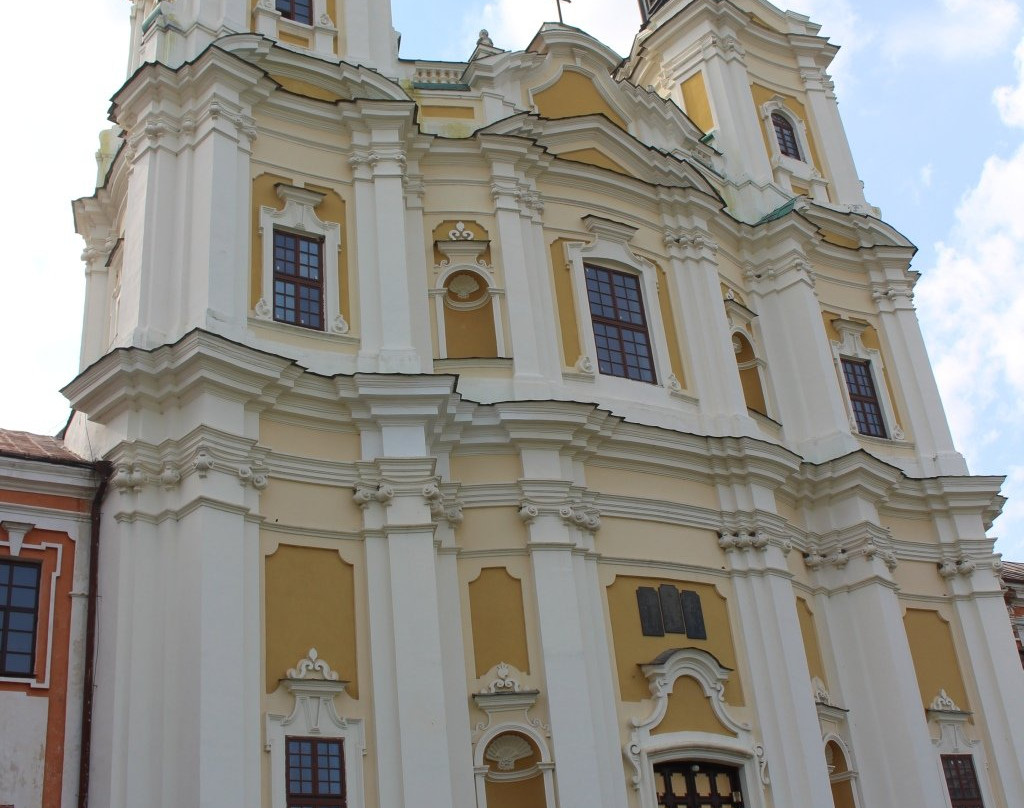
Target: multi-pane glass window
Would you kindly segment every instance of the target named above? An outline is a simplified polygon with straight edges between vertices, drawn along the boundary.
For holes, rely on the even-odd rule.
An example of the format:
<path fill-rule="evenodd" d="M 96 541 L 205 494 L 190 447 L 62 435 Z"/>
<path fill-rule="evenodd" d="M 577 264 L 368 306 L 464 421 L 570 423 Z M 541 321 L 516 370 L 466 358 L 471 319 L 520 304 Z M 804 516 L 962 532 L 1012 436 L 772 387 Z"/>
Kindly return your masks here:
<path fill-rule="evenodd" d="M 596 346 L 599 369 L 602 374 L 621 377 L 656 384 L 652 351 L 640 287 L 640 279 L 634 275 L 603 268 L 588 266 L 584 270 Z"/>
<path fill-rule="evenodd" d="M 792 158 L 798 160 L 802 159 L 793 125 L 786 117 L 778 113 L 773 113 L 771 119 L 780 151 L 784 155 Z"/>
<path fill-rule="evenodd" d="M 701 761 L 674 761 L 655 765 L 654 770 L 655 787 L 659 806 L 667 808 L 740 808 L 744 805 L 738 770 L 734 767 Z"/>
<path fill-rule="evenodd" d="M 274 320 L 323 331 L 323 308 L 324 286 L 322 263 L 322 240 L 285 231 L 274 230 Z"/>
<path fill-rule="evenodd" d="M 942 765 L 952 806 L 952 808 L 984 808 L 972 755 L 941 755 Z"/>
<path fill-rule="evenodd" d="M 37 564 L 11 561 L 0 561 L 0 676 L 32 676 L 34 671 L 35 644 L 40 578 L 40 568 Z"/>
<path fill-rule="evenodd" d="M 843 358 L 841 362 L 851 405 L 858 432 L 864 435 L 882 438 L 888 438 L 881 408 L 873 379 L 869 361 Z"/>
<path fill-rule="evenodd" d="M 300 738 L 287 738 L 287 808 L 346 808 L 344 769 L 343 742 L 339 740 Z"/>
<path fill-rule="evenodd" d="M 312 25 L 312 4 L 313 0 L 276 0 L 276 10 L 285 17 L 292 20 L 309 25 Z"/>

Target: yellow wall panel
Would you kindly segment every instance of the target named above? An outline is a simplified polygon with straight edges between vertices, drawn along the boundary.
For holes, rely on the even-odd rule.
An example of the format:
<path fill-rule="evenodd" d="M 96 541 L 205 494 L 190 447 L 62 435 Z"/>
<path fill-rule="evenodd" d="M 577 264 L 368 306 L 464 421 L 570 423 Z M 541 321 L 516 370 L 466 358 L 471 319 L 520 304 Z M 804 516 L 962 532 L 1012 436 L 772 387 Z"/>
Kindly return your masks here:
<path fill-rule="evenodd" d="M 361 458 L 361 446 L 359 434 L 352 432 L 345 432 L 301 426 L 296 424 L 273 420 L 264 415 L 260 421 L 260 445 L 279 452 L 316 459 L 343 461 L 355 461 Z"/>
<path fill-rule="evenodd" d="M 497 664 L 505 662 L 525 673 L 530 672 L 526 629 L 521 582 L 511 576 L 504 567 L 484 568 L 478 577 L 469 584 L 469 593 L 476 676 L 480 677 Z"/>
<path fill-rule="evenodd" d="M 292 526 L 334 531 L 360 531 L 363 526 L 362 513 L 353 498 L 352 489 L 320 485 L 276 479 L 272 479 L 261 495 L 261 511 L 267 521 Z"/>
<path fill-rule="evenodd" d="M 733 670 L 725 688 L 726 702 L 736 705 L 743 705 L 743 692 L 739 679 L 726 599 L 712 585 L 670 579 L 618 576 L 607 589 L 607 596 L 615 658 L 621 696 L 624 701 L 637 702 L 651 697 L 649 686 L 640 666 L 651 662 L 666 650 L 693 647 L 712 653 L 723 666 Z M 697 592 L 700 598 L 708 639 L 696 640 L 684 635 L 668 635 L 661 637 L 643 636 L 636 596 L 637 587 L 657 587 L 663 583 Z"/>
<path fill-rule="evenodd" d="M 941 690 L 945 691 L 961 710 L 970 711 L 965 687 L 958 661 L 950 624 L 935 610 L 907 609 L 904 620 L 923 704 L 926 709 Z"/>
<path fill-rule="evenodd" d="M 822 659 L 815 618 L 806 599 L 798 597 L 796 600 L 797 610 L 808 669 L 811 677 L 818 677 L 827 687 L 828 681 Z"/>
<path fill-rule="evenodd" d="M 266 689 L 268 693 L 275 690 L 288 669 L 293 668 L 312 648 L 337 671 L 342 680 L 350 682 L 346 692 L 358 699 L 358 682 L 354 579 L 354 567 L 342 560 L 335 550 L 281 544 L 273 555 L 267 557 L 265 564 Z"/>
<path fill-rule="evenodd" d="M 580 149 L 562 152 L 558 154 L 559 158 L 575 161 L 607 169 L 625 175 L 629 175 L 628 171 L 599 149 L 595 148 Z"/>
<path fill-rule="evenodd" d="M 582 353 L 571 273 L 565 256 L 564 243 L 572 239 L 556 239 L 551 245 L 552 273 L 563 353 L 564 366 L 572 368 Z"/>
<path fill-rule="evenodd" d="M 702 72 L 699 71 L 684 81 L 681 86 L 685 112 L 691 120 L 706 133 L 715 127 L 710 102 Z"/>

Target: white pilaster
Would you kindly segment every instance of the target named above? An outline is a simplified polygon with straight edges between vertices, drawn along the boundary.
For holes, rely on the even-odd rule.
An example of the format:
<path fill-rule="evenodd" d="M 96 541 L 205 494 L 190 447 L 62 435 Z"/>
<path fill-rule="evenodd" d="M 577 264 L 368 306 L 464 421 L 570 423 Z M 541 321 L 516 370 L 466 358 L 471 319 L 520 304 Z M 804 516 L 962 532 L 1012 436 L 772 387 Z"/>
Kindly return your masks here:
<path fill-rule="evenodd" d="M 813 270 L 807 261 L 799 257 L 788 256 L 777 260 L 769 258 L 747 270 L 758 312 L 764 343 L 787 443 L 810 462 L 818 462 L 853 451 L 858 447 L 851 434 L 832 359 L 827 343 L 818 302 L 814 290 Z"/>
<path fill-rule="evenodd" d="M 896 589 L 882 557 L 847 549 L 843 554 L 821 562 L 816 583 L 824 589 L 816 598 L 816 615 L 824 624 L 834 662 L 832 693 L 849 712 L 850 732 L 859 769 L 859 782 L 865 805 L 946 805 L 946 790 L 939 773 L 925 717 Z"/>
<path fill-rule="evenodd" d="M 675 287 L 675 299 L 681 302 L 682 310 L 679 315 L 693 377 L 693 388 L 699 398 L 703 427 L 712 434 L 741 434 L 753 432 L 736 366 L 715 257 L 718 246 L 706 231 L 670 228 L 664 233 L 670 259 L 667 281 Z"/>
<path fill-rule="evenodd" d="M 737 639 L 742 645 L 750 672 L 749 680 L 757 719 L 756 730 L 761 736 L 771 775 L 771 791 L 774 805 L 831 806 L 831 792 L 823 756 L 823 746 L 796 608 L 796 599 L 780 540 L 772 540 L 765 533 L 740 533 L 736 535 L 723 535 L 719 543 L 726 551 L 737 611 L 743 618 L 737 629 Z"/>
<path fill-rule="evenodd" d="M 596 577 L 577 569 L 577 555 L 584 547 L 583 533 L 596 531 L 600 523 L 595 511 L 574 500 L 571 483 L 537 477 L 561 465 L 556 451 L 541 450 L 522 453 L 525 479 L 520 482 L 524 503 L 519 515 L 527 525 L 544 664 L 545 690 L 550 717 L 559 807 L 568 808 L 621 805 L 621 786 L 613 792 L 606 770 L 612 762 L 621 767 L 621 756 L 609 746 L 607 705 L 613 703 L 614 694 L 603 692 L 611 680 L 591 667 L 593 652 L 585 647 L 593 635 L 588 631 L 596 617 L 584 614 L 592 602 L 592 595 L 579 587 L 596 582 Z M 608 656 L 599 664 L 608 665 Z"/>
<path fill-rule="evenodd" d="M 891 377 L 902 395 L 910 436 L 914 442 L 923 476 L 966 475 L 968 471 L 964 458 L 956 451 L 913 305 L 912 279 L 908 277 L 904 262 L 891 264 L 885 269 L 872 273 L 877 276 L 885 275 L 872 283 L 872 293 L 878 307 L 882 332 L 894 360 L 895 371 Z"/>

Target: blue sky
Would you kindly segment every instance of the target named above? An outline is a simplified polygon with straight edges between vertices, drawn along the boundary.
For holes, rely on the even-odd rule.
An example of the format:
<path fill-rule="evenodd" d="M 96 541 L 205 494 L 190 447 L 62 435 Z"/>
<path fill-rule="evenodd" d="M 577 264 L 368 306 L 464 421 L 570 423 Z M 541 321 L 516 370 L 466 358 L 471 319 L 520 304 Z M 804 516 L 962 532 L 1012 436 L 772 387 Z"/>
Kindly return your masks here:
<path fill-rule="evenodd" d="M 993 529 L 1005 557 L 1024 560 L 1024 286 L 1024 69 L 1024 0 L 792 0 L 788 7 L 811 16 L 842 49 L 833 69 L 840 106 L 868 199 L 921 249 L 913 265 L 923 275 L 916 292 L 919 314 L 958 446 L 975 474 L 1008 474 L 1004 492 L 1012 499 Z M 83 288 L 82 243 L 73 231 L 69 200 L 90 193 L 95 173 L 93 156 L 112 93 L 126 76 L 128 0 L 60 1 L 60 26 L 46 26 L 44 52 L 34 35 L 0 50 L 0 68 L 6 76 L 32 75 L 32 81 L 6 83 L 6 109 L 19 111 L 0 132 L 9 190 L 0 201 L 0 217 L 8 246 L 0 280 L 6 304 L 0 323 L 0 367 L 10 381 L 0 399 L 0 426 L 52 434 L 65 423 L 68 407 L 56 390 L 76 374 Z M 440 0 L 430 3 L 395 0 L 393 13 L 405 58 L 466 59 L 481 28 L 487 28 L 498 48 L 522 48 L 544 20 L 556 19 L 555 0 L 498 0 L 485 4 Z M 633 0 L 574 0 L 564 8 L 565 19 L 626 54 L 640 19 Z M 39 31 L 32 4 L 13 4 L 7 22 L 16 30 Z"/>

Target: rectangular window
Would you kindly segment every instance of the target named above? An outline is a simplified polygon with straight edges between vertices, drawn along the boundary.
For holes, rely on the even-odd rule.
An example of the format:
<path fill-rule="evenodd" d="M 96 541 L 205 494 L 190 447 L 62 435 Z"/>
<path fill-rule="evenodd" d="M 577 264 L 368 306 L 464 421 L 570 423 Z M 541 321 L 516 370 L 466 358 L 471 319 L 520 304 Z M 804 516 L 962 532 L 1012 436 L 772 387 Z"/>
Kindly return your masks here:
<path fill-rule="evenodd" d="M 287 738 L 287 808 L 346 808 L 345 788 L 343 745 L 341 740 L 302 738 Z"/>
<path fill-rule="evenodd" d="M 656 384 L 652 352 L 640 287 L 640 279 L 634 275 L 602 268 L 585 266 L 585 277 L 596 346 L 599 370 L 603 374 Z"/>
<path fill-rule="evenodd" d="M 984 808 L 972 755 L 942 755 L 941 759 L 952 808 Z"/>
<path fill-rule="evenodd" d="M 888 437 L 871 370 L 870 361 L 842 358 L 841 363 L 858 432 L 864 435 L 882 438 Z"/>
<path fill-rule="evenodd" d="M 273 278 L 274 288 L 274 320 L 317 330 L 323 330 L 323 310 L 324 282 L 322 268 L 322 240 L 275 229 L 274 234 Z"/>
<path fill-rule="evenodd" d="M 276 0 L 276 10 L 282 14 L 285 18 L 308 25 L 312 25 L 312 4 L 313 0 Z"/>
<path fill-rule="evenodd" d="M 38 564 L 0 560 L 0 676 L 28 677 L 34 674 L 35 647 L 40 579 L 40 568 Z"/>

